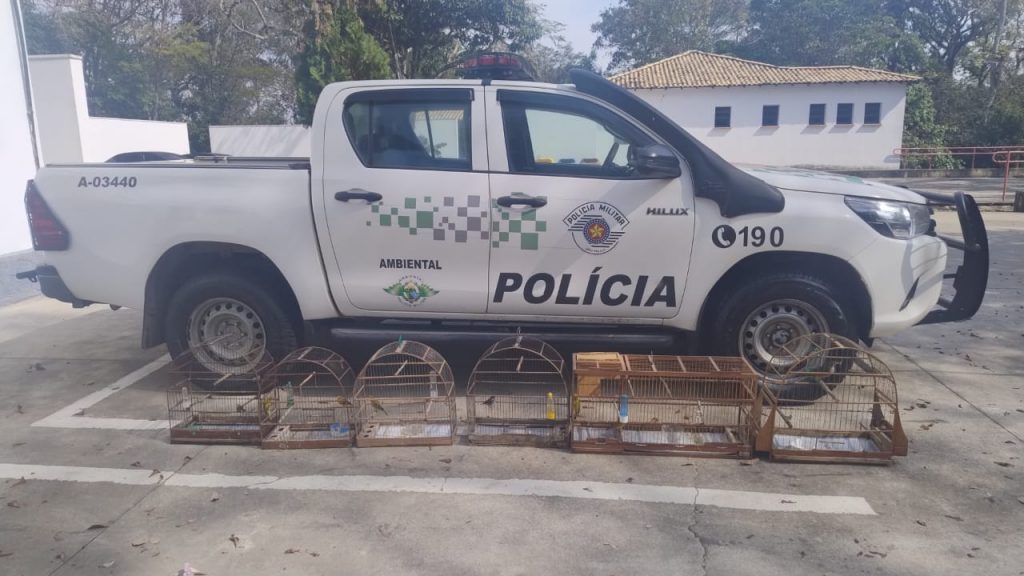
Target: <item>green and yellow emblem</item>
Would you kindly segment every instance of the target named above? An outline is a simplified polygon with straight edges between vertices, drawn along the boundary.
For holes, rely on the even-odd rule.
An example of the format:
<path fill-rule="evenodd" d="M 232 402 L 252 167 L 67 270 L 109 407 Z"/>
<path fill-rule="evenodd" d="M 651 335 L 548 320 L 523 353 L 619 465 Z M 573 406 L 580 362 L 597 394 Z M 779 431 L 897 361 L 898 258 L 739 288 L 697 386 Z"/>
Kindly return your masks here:
<path fill-rule="evenodd" d="M 395 283 L 383 289 L 388 294 L 398 297 L 401 302 L 409 306 L 417 306 L 428 298 L 439 293 L 439 291 L 431 287 L 422 281 L 419 277 L 413 276 L 405 276 Z"/>

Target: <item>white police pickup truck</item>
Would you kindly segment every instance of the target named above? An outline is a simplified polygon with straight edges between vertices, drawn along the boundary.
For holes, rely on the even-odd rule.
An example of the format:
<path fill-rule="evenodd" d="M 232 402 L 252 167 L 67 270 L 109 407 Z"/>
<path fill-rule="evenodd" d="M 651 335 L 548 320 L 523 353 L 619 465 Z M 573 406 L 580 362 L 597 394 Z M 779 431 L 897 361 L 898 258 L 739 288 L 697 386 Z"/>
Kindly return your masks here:
<path fill-rule="evenodd" d="M 40 267 L 20 275 L 39 282 L 44 294 L 80 306 L 98 302 L 144 310 L 143 347 L 166 343 L 173 355 L 199 345 L 209 368 L 227 370 L 253 349 L 267 349 L 275 357 L 326 331 L 363 337 L 483 338 L 517 330 L 611 349 L 664 347 L 742 356 L 762 370 L 780 345 L 801 334 L 825 330 L 865 341 L 919 324 L 971 318 L 982 302 L 988 275 L 987 235 L 972 197 L 927 195 L 850 177 L 808 171 L 733 167 L 642 100 L 597 75 L 576 70 L 572 87 L 493 78 L 332 83 L 320 95 L 312 128 L 312 156 L 308 159 L 233 159 L 223 162 L 58 165 L 44 167 L 28 185 L 26 204 Z M 930 216 L 933 204 L 953 204 L 959 212 L 964 241 L 937 236 Z M 948 244 L 965 251 L 955 274 L 945 274 Z M 953 294 L 942 298 L 944 276 L 955 277 Z"/>

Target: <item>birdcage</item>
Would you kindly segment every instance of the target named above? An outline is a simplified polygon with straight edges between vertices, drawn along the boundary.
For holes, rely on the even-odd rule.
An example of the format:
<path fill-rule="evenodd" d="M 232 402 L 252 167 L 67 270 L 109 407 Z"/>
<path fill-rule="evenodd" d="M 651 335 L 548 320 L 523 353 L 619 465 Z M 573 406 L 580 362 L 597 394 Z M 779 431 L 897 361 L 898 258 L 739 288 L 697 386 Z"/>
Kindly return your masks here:
<path fill-rule="evenodd" d="M 817 333 L 800 337 L 781 347 L 772 360 L 761 386 L 765 399 L 765 412 L 757 438 L 756 448 L 777 460 L 883 463 L 907 454 L 907 439 L 900 423 L 896 384 L 892 373 L 882 361 L 853 342 L 841 336 Z"/>
<path fill-rule="evenodd" d="M 230 343 L 223 338 L 218 338 L 194 347 L 174 360 L 171 371 L 175 378 L 167 390 L 167 397 L 171 443 L 228 444 L 259 444 L 267 430 L 263 423 L 265 416 L 261 414 L 266 372 L 273 366 L 272 358 L 265 350 L 247 351 L 230 354 Z M 211 348 L 219 352 L 216 357 L 210 355 Z"/>
<path fill-rule="evenodd" d="M 756 374 L 742 358 L 633 355 L 613 353 L 579 353 L 574 356 L 574 386 L 571 411 L 571 448 L 580 452 L 629 452 L 728 457 L 749 457 L 754 438 L 756 414 L 760 413 Z"/>
<path fill-rule="evenodd" d="M 568 424 L 568 399 L 564 360 L 554 348 L 538 339 L 518 335 L 498 341 L 488 349 L 478 361 L 470 377 L 466 399 L 468 438 L 472 443 L 485 444 L 552 446 L 560 445 L 565 441 Z"/>
<path fill-rule="evenodd" d="M 276 449 L 346 447 L 352 445 L 352 397 L 355 375 L 347 361 L 337 353 L 321 347 L 308 347 L 293 351 L 267 373 L 262 413 L 264 427 L 270 430 L 262 442 L 262 447 Z"/>
<path fill-rule="evenodd" d="M 435 350 L 419 342 L 401 340 L 386 345 L 376 351 L 357 377 L 354 397 L 356 408 L 356 444 L 361 447 L 376 446 L 448 445 L 454 442 L 457 422 L 453 374 L 447 361 Z"/>

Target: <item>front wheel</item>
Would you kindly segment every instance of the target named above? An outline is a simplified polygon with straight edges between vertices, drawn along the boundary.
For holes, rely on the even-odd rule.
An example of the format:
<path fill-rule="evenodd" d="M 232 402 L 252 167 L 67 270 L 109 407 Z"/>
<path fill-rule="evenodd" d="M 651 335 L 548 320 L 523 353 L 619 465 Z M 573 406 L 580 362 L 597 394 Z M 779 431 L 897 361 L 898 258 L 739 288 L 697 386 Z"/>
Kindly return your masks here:
<path fill-rule="evenodd" d="M 742 356 L 761 374 L 780 374 L 793 365 L 804 351 L 794 350 L 792 355 L 783 353 L 786 344 L 798 337 L 819 332 L 839 334 L 854 340 L 858 339 L 852 312 L 840 293 L 827 283 L 815 277 L 797 273 L 779 273 L 761 276 L 747 281 L 724 298 L 710 331 L 711 347 L 715 354 Z"/>
<path fill-rule="evenodd" d="M 165 326 L 165 336 L 169 351 L 174 359 L 191 352 L 203 367 L 213 373 L 235 374 L 249 372 L 267 357 L 280 359 L 298 346 L 295 330 L 292 322 L 273 292 L 264 288 L 256 280 L 232 274 L 216 273 L 197 277 L 183 284 L 173 295 L 168 305 Z"/>

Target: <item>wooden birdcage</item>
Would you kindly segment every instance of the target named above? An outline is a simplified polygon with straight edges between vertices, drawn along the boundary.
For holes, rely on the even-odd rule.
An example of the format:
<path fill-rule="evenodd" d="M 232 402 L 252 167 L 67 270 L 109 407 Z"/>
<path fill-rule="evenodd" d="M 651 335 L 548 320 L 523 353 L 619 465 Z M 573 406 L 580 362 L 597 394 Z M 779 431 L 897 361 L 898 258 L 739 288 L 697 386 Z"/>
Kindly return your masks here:
<path fill-rule="evenodd" d="M 501 340 L 490 347 L 478 361 L 471 375 L 467 389 L 466 403 L 469 441 L 478 444 L 555 446 L 565 442 L 568 423 L 568 402 L 564 360 L 554 348 L 538 339 L 518 335 Z"/>
<path fill-rule="evenodd" d="M 446 445 L 453 444 L 456 431 L 457 419 L 452 371 L 447 361 L 435 350 L 419 342 L 402 340 L 385 345 L 376 351 L 357 377 L 354 397 L 356 408 L 356 444 L 361 447 L 380 446 Z"/>
<path fill-rule="evenodd" d="M 756 415 L 760 413 L 760 397 L 757 392 L 757 376 L 742 358 L 633 355 L 613 353 L 579 353 L 574 355 L 574 382 L 571 411 L 571 448 L 579 452 L 627 452 L 726 457 L 749 457 L 754 438 Z"/>
<path fill-rule="evenodd" d="M 262 442 L 262 447 L 277 449 L 347 447 L 352 445 L 352 397 L 355 375 L 347 361 L 337 353 L 321 347 L 307 347 L 293 351 L 267 373 L 265 390 L 269 391 L 264 398 L 263 423 L 270 431 Z"/>
<path fill-rule="evenodd" d="M 246 352 L 237 356 L 232 366 L 211 363 L 207 352 L 208 346 L 217 345 L 216 340 L 191 349 L 174 360 L 171 371 L 175 378 L 167 390 L 168 413 L 171 443 L 225 444 L 259 444 L 267 430 L 263 422 L 266 417 L 262 414 L 266 372 L 273 366 L 273 360 L 265 350 Z"/>
<path fill-rule="evenodd" d="M 796 338 L 782 347 L 770 363 L 761 387 L 765 398 L 765 415 L 758 434 L 756 448 L 777 460 L 839 462 L 886 463 L 893 457 L 907 455 L 907 440 L 900 422 L 896 383 L 891 371 L 883 362 L 854 342 L 837 335 L 817 333 Z"/>

